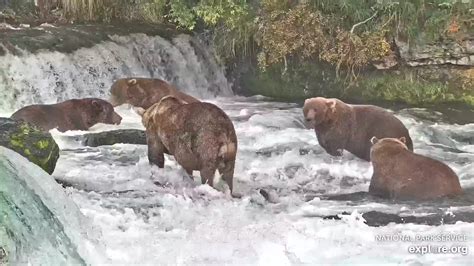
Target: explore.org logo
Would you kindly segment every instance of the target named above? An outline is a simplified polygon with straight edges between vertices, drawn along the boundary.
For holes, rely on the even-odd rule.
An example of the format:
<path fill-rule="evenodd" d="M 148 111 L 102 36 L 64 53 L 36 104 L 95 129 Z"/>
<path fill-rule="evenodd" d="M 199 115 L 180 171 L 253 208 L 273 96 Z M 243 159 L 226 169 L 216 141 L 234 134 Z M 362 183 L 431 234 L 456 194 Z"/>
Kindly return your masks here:
<path fill-rule="evenodd" d="M 468 236 L 464 234 L 441 233 L 439 234 L 405 234 L 400 233 L 396 234 L 387 234 L 375 235 L 375 240 L 379 242 L 403 242 L 420 243 L 418 244 L 408 246 L 408 252 L 411 254 L 458 254 L 465 255 L 469 254 L 469 247 L 466 242 L 468 241 Z M 444 243 L 443 245 L 437 244 L 433 244 L 433 242 Z"/>

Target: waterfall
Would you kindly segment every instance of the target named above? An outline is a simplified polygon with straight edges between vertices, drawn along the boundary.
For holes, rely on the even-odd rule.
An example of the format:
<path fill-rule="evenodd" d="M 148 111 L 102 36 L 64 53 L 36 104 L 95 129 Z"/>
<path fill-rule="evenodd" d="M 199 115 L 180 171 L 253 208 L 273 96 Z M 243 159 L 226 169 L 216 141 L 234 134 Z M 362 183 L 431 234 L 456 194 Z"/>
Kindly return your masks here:
<path fill-rule="evenodd" d="M 145 77 L 160 78 L 173 84 L 183 91 L 198 98 L 210 98 L 218 96 L 232 96 L 232 91 L 222 68 L 216 61 L 212 53 L 197 40 L 191 36 L 182 34 L 175 37 L 171 40 L 167 40 L 158 36 L 149 36 L 141 33 L 124 36 L 110 36 L 110 40 L 95 45 L 89 48 L 82 48 L 70 53 L 64 53 L 42 50 L 33 54 L 24 50 L 20 50 L 0 56 L 0 112 L 11 112 L 25 105 L 41 103 L 54 103 L 74 98 L 95 97 L 107 99 L 110 87 L 114 80 L 124 77 Z"/>

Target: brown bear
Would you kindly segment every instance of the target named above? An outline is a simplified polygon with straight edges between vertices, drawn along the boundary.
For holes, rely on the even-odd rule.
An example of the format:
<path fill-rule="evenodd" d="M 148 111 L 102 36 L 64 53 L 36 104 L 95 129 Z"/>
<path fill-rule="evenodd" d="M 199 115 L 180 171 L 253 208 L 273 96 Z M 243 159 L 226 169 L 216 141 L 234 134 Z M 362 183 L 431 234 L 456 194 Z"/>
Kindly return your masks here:
<path fill-rule="evenodd" d="M 187 103 L 200 102 L 197 99 L 180 91 L 168 83 L 160 79 L 138 78 L 128 78 L 124 79 L 119 79 L 112 84 L 110 101 L 114 107 L 126 103 L 136 107 L 140 107 L 146 109 L 150 108 L 154 104 L 160 101 L 163 97 L 171 95 Z"/>
<path fill-rule="evenodd" d="M 113 106 L 108 102 L 104 100 L 96 98 L 85 98 L 83 99 L 74 99 L 55 104 L 47 105 L 32 105 L 24 107 L 14 113 L 11 118 L 15 120 L 22 120 L 35 125 L 44 130 L 48 131 L 55 128 L 62 132 L 70 130 L 87 130 L 94 125 L 98 123 L 113 124 L 120 124 L 122 118 L 114 110 Z"/>
<path fill-rule="evenodd" d="M 146 130 L 149 162 L 163 169 L 164 165 L 164 151 L 168 151 L 191 177 L 194 169 L 200 171 L 201 180 L 203 184 L 207 182 L 212 187 L 216 168 L 224 180 L 228 184 L 231 194 L 233 189 L 233 178 L 237 147 L 237 139 L 233 124 L 228 116 L 218 107 L 209 103 L 197 102 L 186 104 L 181 100 L 172 96 L 166 96 L 158 103 L 146 110 L 141 110 L 142 120 Z"/>
<path fill-rule="evenodd" d="M 414 153 L 407 148 L 405 137 L 395 138 L 388 138 L 378 139 L 374 137 L 370 140 L 373 145 L 371 149 L 371 160 L 373 167 L 373 174 L 369 188 L 370 194 L 386 198 L 399 199 L 404 199 L 427 200 L 445 196 L 454 196 L 462 194 L 462 191 L 458 177 L 452 169 L 442 162 Z"/>
<path fill-rule="evenodd" d="M 370 139 L 373 135 L 379 138 L 404 136 L 407 141 L 407 147 L 413 151 L 413 145 L 407 129 L 399 119 L 389 112 L 382 108 L 370 105 L 349 105 L 338 99 L 329 99 L 321 97 L 307 99 L 304 104 L 303 111 L 305 119 L 315 131 L 319 143 L 331 156 L 341 156 L 345 149 L 360 158 L 370 162 Z"/>

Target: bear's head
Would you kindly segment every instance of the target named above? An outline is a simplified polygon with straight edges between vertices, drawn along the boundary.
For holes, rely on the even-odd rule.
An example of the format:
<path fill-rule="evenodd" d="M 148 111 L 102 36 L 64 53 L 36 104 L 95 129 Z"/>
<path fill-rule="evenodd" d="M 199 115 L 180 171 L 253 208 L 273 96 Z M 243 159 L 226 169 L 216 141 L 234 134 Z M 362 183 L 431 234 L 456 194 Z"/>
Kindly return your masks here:
<path fill-rule="evenodd" d="M 377 137 L 373 136 L 370 140 L 371 144 L 372 144 L 370 152 L 371 156 L 371 158 L 375 155 L 385 153 L 389 153 L 396 152 L 402 150 L 408 150 L 408 148 L 406 144 L 406 139 L 405 137 L 395 138 L 386 138 L 378 139 Z"/>
<path fill-rule="evenodd" d="M 117 125 L 121 123 L 122 117 L 114 111 L 114 107 L 108 102 L 104 100 L 96 98 L 92 98 L 88 99 L 85 99 L 89 101 L 91 110 L 90 117 L 87 118 L 89 126 L 99 123 L 111 124 L 115 124 Z"/>
<path fill-rule="evenodd" d="M 111 88 L 111 94 L 110 101 L 113 106 L 118 106 L 127 103 L 133 106 L 142 107 L 143 101 L 146 97 L 146 92 L 140 85 L 140 81 L 139 83 L 135 77 L 130 79 L 120 79 L 115 82 L 114 83 Z"/>
<path fill-rule="evenodd" d="M 326 122 L 330 121 L 334 116 L 336 109 L 336 105 L 337 101 L 334 99 L 329 99 L 321 97 L 306 99 L 304 104 L 303 111 L 306 122 L 312 127 L 314 127 Z"/>
<path fill-rule="evenodd" d="M 183 104 L 187 104 L 187 102 L 181 100 L 175 97 L 171 96 L 166 96 L 161 99 L 158 103 L 153 104 L 150 108 L 146 109 L 140 108 L 135 108 L 137 113 L 142 116 L 142 122 L 145 127 L 148 128 L 155 124 L 155 117 L 159 116 L 173 108 L 177 107 Z"/>

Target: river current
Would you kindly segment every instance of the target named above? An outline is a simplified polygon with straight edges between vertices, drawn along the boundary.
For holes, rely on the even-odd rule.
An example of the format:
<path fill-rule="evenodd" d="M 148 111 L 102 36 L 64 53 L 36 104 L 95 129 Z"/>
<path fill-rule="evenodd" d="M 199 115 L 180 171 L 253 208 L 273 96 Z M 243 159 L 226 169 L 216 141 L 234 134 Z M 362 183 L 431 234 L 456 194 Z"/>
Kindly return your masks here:
<path fill-rule="evenodd" d="M 364 264 L 459 265 L 472 263 L 474 248 L 474 222 L 444 223 L 442 218 L 435 223 L 403 223 L 403 217 L 455 217 L 472 214 L 474 205 L 474 122 L 458 125 L 441 112 L 419 108 L 399 109 L 393 112 L 409 129 L 416 152 L 445 162 L 456 171 L 466 194 L 458 199 L 422 203 L 389 201 L 370 197 L 366 194 L 372 173 L 372 165 L 346 152 L 341 158 L 330 157 L 318 144 L 314 131 L 305 127 L 300 104 L 279 102 L 259 96 L 249 97 L 233 96 L 222 71 L 209 55 L 196 50 L 196 42 L 184 35 L 171 41 L 144 35 L 132 35 L 67 54 L 51 52 L 2 56 L 0 63 L 1 112 L 7 116 L 20 106 L 33 103 L 50 103 L 74 97 L 108 97 L 108 89 L 112 81 L 119 76 L 137 76 L 160 77 L 176 84 L 190 94 L 220 106 L 233 120 L 238 138 L 238 149 L 234 182 L 235 191 L 243 195 L 241 199 L 236 199 L 200 183 L 197 171 L 193 183 L 170 155 L 166 157 L 164 170 L 148 164 L 145 145 L 117 144 L 109 146 L 85 147 L 74 137 L 88 132 L 71 131 L 64 133 L 51 131 L 62 151 L 53 177 L 60 183 L 67 184 L 66 193 L 92 225 L 101 233 L 96 239 L 105 247 L 103 257 L 111 264 L 165 265 L 305 265 L 328 264 Z M 120 126 L 96 125 L 89 131 L 96 132 L 127 128 L 143 129 L 139 116 L 127 105 L 115 108 L 124 118 Z M 422 241 L 440 235 L 466 236 L 446 241 Z M 444 254 L 433 252 L 438 246 L 457 247 Z M 401 218 L 397 222 L 379 222 L 381 215 Z M 429 253 L 419 254 L 422 246 L 433 246 Z M 267 200 L 261 194 L 262 189 L 269 195 Z M 374 217 L 362 214 L 376 212 Z"/>

